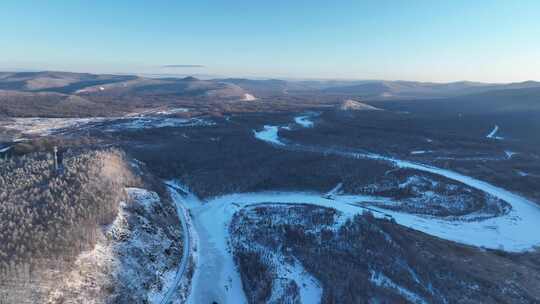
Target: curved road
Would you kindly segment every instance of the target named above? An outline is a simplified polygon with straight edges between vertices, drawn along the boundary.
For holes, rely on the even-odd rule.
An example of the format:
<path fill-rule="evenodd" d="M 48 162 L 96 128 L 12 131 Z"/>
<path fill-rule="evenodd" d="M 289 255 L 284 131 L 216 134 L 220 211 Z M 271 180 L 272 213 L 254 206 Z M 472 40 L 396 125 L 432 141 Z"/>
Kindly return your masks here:
<path fill-rule="evenodd" d="M 185 209 L 182 205 L 182 197 L 178 193 L 179 189 L 178 189 L 172 185 L 165 183 L 169 187 L 168 189 L 171 197 L 174 201 L 178 216 L 182 226 L 184 244 L 183 248 L 183 252 L 179 267 L 176 272 L 173 283 L 169 288 L 160 302 L 160 304 L 168 304 L 173 302 L 173 296 L 177 290 L 186 271 L 189 258 L 189 253 L 191 249 L 191 245 L 190 234 L 188 228 Z"/>

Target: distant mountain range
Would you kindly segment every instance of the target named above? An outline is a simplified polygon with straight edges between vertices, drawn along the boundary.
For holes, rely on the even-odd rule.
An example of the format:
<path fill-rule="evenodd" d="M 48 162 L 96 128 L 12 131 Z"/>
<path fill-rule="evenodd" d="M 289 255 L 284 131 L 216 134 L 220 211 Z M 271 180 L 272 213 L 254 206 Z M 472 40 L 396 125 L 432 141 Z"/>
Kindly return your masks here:
<path fill-rule="evenodd" d="M 240 101 L 252 99 L 246 90 L 234 84 L 225 82 L 201 80 L 193 77 L 177 78 L 149 78 L 126 75 L 98 75 L 82 73 L 58 72 L 45 71 L 43 72 L 6 72 L 0 73 L 0 115 L 15 116 L 33 116 L 37 115 L 56 116 L 106 116 L 123 114 L 139 107 L 158 106 L 181 99 L 221 101 Z"/>
<path fill-rule="evenodd" d="M 41 72 L 0 72 L 0 90 L 14 90 L 32 92 L 38 92 L 42 91 L 64 93 L 72 93 L 79 89 L 90 86 L 126 81 L 136 79 L 136 76 L 101 75 L 90 74 L 86 73 L 56 72 L 45 71 Z"/>
<path fill-rule="evenodd" d="M 228 79 L 220 79 L 220 81 L 236 84 L 256 94 L 261 95 L 298 94 L 314 93 L 326 95 L 341 95 L 360 98 L 381 100 L 386 99 L 434 98 L 441 98 L 485 92 L 494 90 L 517 89 L 540 87 L 540 82 L 532 81 L 504 84 L 500 84 L 473 82 L 466 81 L 446 83 L 437 83 L 406 81 L 369 80 L 359 81 L 339 81 L 335 80 L 323 81 L 288 81 L 272 79 L 268 80 Z"/>
<path fill-rule="evenodd" d="M 485 83 L 465 81 L 446 83 L 438 83 L 407 81 L 366 80 L 311 80 L 295 81 L 274 79 L 262 80 L 257 80 L 238 78 L 232 78 L 201 80 L 194 77 L 176 78 L 171 77 L 159 78 L 150 78 L 128 75 L 100 75 L 81 73 L 45 71 L 41 72 L 0 72 L 0 90 L 22 91 L 29 92 L 53 92 L 67 94 L 87 94 L 107 90 L 119 94 L 169 94 L 187 96 L 193 96 L 204 95 L 222 97 L 241 97 L 247 93 L 264 96 L 269 95 L 298 94 L 314 93 L 328 95 L 345 95 L 371 99 L 437 98 L 472 94 L 495 90 L 518 89 L 540 87 L 540 82 L 532 81 L 504 84 Z"/>
<path fill-rule="evenodd" d="M 450 97 L 446 98 L 428 99 L 411 99 L 398 102 L 394 100 L 389 100 L 377 101 L 376 104 L 385 108 L 398 111 L 408 111 L 412 109 L 417 113 L 429 113 L 434 111 L 451 115 L 458 114 L 476 114 L 499 113 L 522 112 L 528 112 L 532 113 L 540 111 L 540 87 L 521 87 L 517 84 L 498 87 L 488 91 Z"/>
<path fill-rule="evenodd" d="M 527 101 L 521 107 L 536 106 L 540 90 L 540 82 L 531 81 L 505 84 L 482 83 L 465 81 L 448 83 L 437 83 L 406 81 L 364 80 L 360 81 L 340 80 L 311 80 L 297 81 L 273 79 L 263 80 L 232 78 L 202 80 L 194 77 L 174 78 L 176 77 L 151 78 L 129 75 L 101 75 L 82 73 L 45 71 L 41 72 L 0 72 L 0 115 L 15 116 L 80 116 L 115 115 L 131 111 L 136 108 L 154 107 L 186 100 L 202 105 L 210 103 L 214 105 L 219 104 L 236 105 L 252 111 L 263 108 L 267 110 L 273 108 L 272 102 L 284 107 L 291 103 L 300 106 L 338 104 L 349 99 L 362 101 L 425 100 L 446 99 L 450 98 L 448 102 L 467 102 L 471 100 L 486 100 L 492 98 L 503 101 L 497 103 L 505 107 L 510 107 L 508 100 L 516 98 Z"/>
<path fill-rule="evenodd" d="M 10 73 L 6 72 L 0 73 L 0 90 L 20 91 L 29 92 L 51 92 L 67 94 L 76 94 L 80 95 L 97 93 L 97 92 L 121 95 L 132 94 L 163 94 L 187 96 L 196 96 L 201 94 L 212 95 L 216 95 L 226 97 L 242 96 L 245 92 L 239 87 L 233 84 L 211 81 L 200 80 L 194 77 L 176 78 L 148 78 L 126 75 L 98 75 L 82 73 L 58 72 L 44 71 L 46 72 L 22 72 Z"/>

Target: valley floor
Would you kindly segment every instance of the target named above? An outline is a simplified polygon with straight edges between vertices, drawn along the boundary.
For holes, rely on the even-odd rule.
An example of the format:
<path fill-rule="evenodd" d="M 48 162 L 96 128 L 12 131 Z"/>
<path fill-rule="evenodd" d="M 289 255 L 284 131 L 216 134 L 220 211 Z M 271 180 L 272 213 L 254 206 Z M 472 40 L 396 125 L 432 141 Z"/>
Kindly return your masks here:
<path fill-rule="evenodd" d="M 131 234 L 127 242 L 112 248 L 121 259 L 104 268 L 117 268 L 115 279 L 123 284 L 122 297 L 132 291 L 133 301 L 145 300 L 151 303 L 256 303 L 263 298 L 269 302 L 316 303 L 329 298 L 324 285 L 329 279 L 315 274 L 302 257 L 279 250 L 255 243 L 256 235 L 238 235 L 234 229 L 243 229 L 258 221 L 272 221 L 267 230 L 256 232 L 265 235 L 280 224 L 284 230 L 295 223 L 284 224 L 277 219 L 251 217 L 248 213 L 259 208 L 275 209 L 286 215 L 290 206 L 324 209 L 336 213 L 335 221 L 323 228 L 333 231 L 327 238 L 341 244 L 354 243 L 340 238 L 338 231 L 356 225 L 396 225 L 398 231 L 415 230 L 413 238 L 433 240 L 442 247 L 455 244 L 454 250 L 498 252 L 514 257 L 536 251 L 540 245 L 540 234 L 536 233 L 540 219 L 540 205 L 532 198 L 465 172 L 472 167 L 454 169 L 436 166 L 433 162 L 423 163 L 422 158 L 436 152 L 427 149 L 411 150 L 401 153 L 372 153 L 363 147 L 345 146 L 336 141 L 312 143 L 313 133 L 317 131 L 321 113 L 309 112 L 267 123 L 264 116 L 252 118 L 178 118 L 163 116 L 171 113 L 154 113 L 150 116 L 94 119 L 17 119 L 8 126 L 16 139 L 54 135 L 72 135 L 87 131 L 101 132 L 128 147 L 133 155 L 162 172 L 173 204 L 168 216 L 174 212 L 183 234 L 171 237 L 176 231 L 168 231 L 155 212 L 157 201 L 152 193 L 142 189 L 128 189 L 130 195 L 138 198 L 139 209 L 126 209 L 108 230 L 111 239 L 120 240 L 127 234 Z M 346 159 L 348 165 L 374 163 L 389 185 L 382 185 L 381 179 L 370 178 L 371 184 L 358 182 L 364 186 L 355 188 L 338 178 L 329 192 L 322 191 L 318 179 L 318 174 L 312 179 L 302 171 L 294 172 L 297 164 L 286 158 L 283 162 L 299 181 L 309 180 L 303 186 L 309 190 L 285 190 L 274 185 L 287 184 L 290 176 L 271 166 L 267 159 L 286 153 L 324 157 L 326 167 L 332 167 L 332 160 Z M 410 287 L 385 270 L 374 267 L 365 282 L 374 290 L 394 290 L 387 297 L 400 297 L 409 302 L 446 302 L 434 296 L 429 286 Z M 223 148 L 236 145 L 227 142 L 230 130 L 221 127 L 226 124 L 235 132 L 232 137 L 246 146 L 234 151 L 244 156 L 254 151 L 251 170 L 212 174 L 228 165 L 242 167 L 244 159 L 235 155 L 229 157 Z M 474 163 L 515 161 L 519 157 L 534 157 L 533 151 L 527 154 L 506 148 L 501 156 L 462 156 L 459 160 Z M 247 260 L 271 273 L 255 277 L 255 281 L 264 281 L 271 276 L 272 286 L 258 286 L 245 266 Z M 305 234 L 283 236 L 277 229 L 275 243 L 288 239 L 315 246 L 323 246 L 323 239 L 316 245 L 313 239 L 302 239 Z M 126 216 L 141 225 L 127 232 L 122 225 L 126 225 Z M 68 286 L 54 294 L 59 297 L 79 288 L 83 285 Z M 500 140 L 497 126 L 485 137 Z M 200 181 L 208 181 L 208 189 L 189 189 L 188 185 L 206 185 Z M 346 168 L 340 168 L 340 177 L 357 178 L 352 172 L 349 176 Z M 168 137 L 182 141 L 179 149 L 169 144 Z M 316 232 L 308 237 L 322 237 L 324 231 L 312 225 Z M 178 160 L 188 154 L 193 162 L 186 164 Z M 530 295 L 518 288 L 513 290 L 525 299 Z M 102 244 L 98 244 L 92 254 L 103 254 Z M 325 135 L 334 136 L 333 130 L 326 124 Z M 170 249 L 181 242 L 183 251 Z M 535 178 L 533 174 L 523 172 L 523 178 Z M 359 219 L 363 214 L 373 216 L 364 221 Z M 190 147 L 204 147 L 191 154 Z M 384 146 L 395 150 L 399 144 Z M 161 225 L 149 227 L 150 220 Z M 261 150 L 274 154 L 255 154 Z M 246 289 L 251 284 L 258 290 Z M 132 256 L 134 251 L 145 254 Z M 243 226 L 234 226 L 243 220 Z"/>

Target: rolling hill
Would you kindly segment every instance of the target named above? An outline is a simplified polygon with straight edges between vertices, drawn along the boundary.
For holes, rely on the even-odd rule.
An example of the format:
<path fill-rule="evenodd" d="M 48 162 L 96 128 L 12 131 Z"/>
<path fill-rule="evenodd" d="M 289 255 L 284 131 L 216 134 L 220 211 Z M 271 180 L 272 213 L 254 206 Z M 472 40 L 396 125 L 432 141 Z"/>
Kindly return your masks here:
<path fill-rule="evenodd" d="M 497 84 L 470 82 L 435 83 L 404 81 L 365 80 L 361 81 L 339 80 L 306 80 L 298 81 L 271 79 L 259 80 L 236 78 L 201 80 L 194 77 L 177 78 L 171 77 L 154 78 L 124 75 L 99 75 L 84 73 L 58 72 L 46 71 L 42 72 L 0 72 L 0 116 L 36 116 L 59 117 L 108 116 L 122 115 L 143 109 L 171 105 L 195 108 L 203 112 L 220 112 L 269 111 L 286 108 L 311 108 L 340 105 L 345 99 L 389 102 L 389 108 L 405 111 L 412 106 L 422 111 L 436 107 L 438 111 L 453 112 L 453 108 L 459 108 L 461 112 L 498 110 L 510 111 L 535 109 L 539 106 L 536 101 L 540 91 L 540 83 L 532 81 L 504 84 Z"/>

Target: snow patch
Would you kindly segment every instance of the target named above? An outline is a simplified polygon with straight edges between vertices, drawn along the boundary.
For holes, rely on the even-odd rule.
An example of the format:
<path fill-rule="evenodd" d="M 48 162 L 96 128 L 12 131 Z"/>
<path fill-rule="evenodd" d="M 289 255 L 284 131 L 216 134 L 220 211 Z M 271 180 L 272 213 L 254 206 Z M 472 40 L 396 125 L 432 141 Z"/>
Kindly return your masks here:
<path fill-rule="evenodd" d="M 370 281 L 376 285 L 380 287 L 386 288 L 394 290 L 404 297 L 409 301 L 413 303 L 427 303 L 422 297 L 395 283 L 389 278 L 383 274 L 379 272 L 370 271 L 371 274 Z"/>
<path fill-rule="evenodd" d="M 412 151 L 409 153 L 413 155 L 424 154 L 434 152 L 431 150 L 414 150 L 416 151 Z"/>
<path fill-rule="evenodd" d="M 339 194 L 341 189 L 343 185 L 342 183 L 338 183 L 338 184 L 327 193 L 326 192 L 326 197 L 329 198 L 330 198 L 336 195 L 337 194 Z"/>
<path fill-rule="evenodd" d="M 162 110 L 155 112 L 156 115 L 170 115 L 180 113 L 184 113 L 189 112 L 189 109 L 187 108 L 168 108 L 170 109 Z"/>
<path fill-rule="evenodd" d="M 303 116 L 298 116 L 294 118 L 295 123 L 302 126 L 302 127 L 309 128 L 313 127 L 314 125 L 313 121 L 311 121 L 310 116 L 311 115 L 301 115 Z"/>
<path fill-rule="evenodd" d="M 13 122 L 1 126 L 5 128 L 20 132 L 25 135 L 32 135 L 43 136 L 50 135 L 61 129 L 72 128 L 79 128 L 85 125 L 96 122 L 102 122 L 107 119 L 102 117 L 98 117 L 96 118 L 13 118 Z"/>
<path fill-rule="evenodd" d="M 486 136 L 486 138 L 500 140 L 505 139 L 502 137 L 496 136 L 496 135 L 499 130 L 499 129 L 498 125 L 495 125 L 491 132 Z"/>
<path fill-rule="evenodd" d="M 152 206 L 160 203 L 160 199 L 157 193 L 153 192 L 150 192 L 145 189 L 135 188 L 126 188 L 126 191 L 128 195 L 131 199 L 136 201 L 145 208 L 148 212 L 152 212 Z"/>
<path fill-rule="evenodd" d="M 254 136 L 258 139 L 272 144 L 284 146 L 285 145 L 279 138 L 278 134 L 279 128 L 275 126 L 273 126 L 265 125 L 261 131 L 257 131 L 253 130 Z"/>
<path fill-rule="evenodd" d="M 258 99 L 253 95 L 248 93 L 247 93 L 245 93 L 242 98 L 241 100 L 244 101 L 254 101 Z"/>
<path fill-rule="evenodd" d="M 512 158 L 514 155 L 518 154 L 517 152 L 507 151 L 509 150 L 505 151 L 504 152 L 507 158 L 508 159 Z"/>
<path fill-rule="evenodd" d="M 350 99 L 343 101 L 340 106 L 339 104 L 339 109 L 343 111 L 382 111 L 382 109 L 363 103 Z"/>
<path fill-rule="evenodd" d="M 529 174 L 523 171 L 519 171 L 521 170 L 517 171 L 517 174 L 522 177 L 530 176 L 529 175 Z"/>
<path fill-rule="evenodd" d="M 112 132 L 123 130 L 147 129 L 152 128 L 175 127 L 210 126 L 215 125 L 215 122 L 199 118 L 184 119 L 178 118 L 148 117 L 95 117 L 93 118 L 14 118 L 12 122 L 1 124 L 0 126 L 8 129 L 16 131 L 28 136 L 44 136 L 71 131 L 78 131 L 90 129 L 100 129 L 106 124 L 105 131 Z"/>
<path fill-rule="evenodd" d="M 121 130 L 126 130 L 149 129 L 154 128 L 177 127 L 209 126 L 214 125 L 216 123 L 209 121 L 199 118 L 185 119 L 179 118 L 169 118 L 147 117 L 141 117 L 143 118 L 125 119 L 120 119 L 112 123 L 114 124 L 105 130 L 111 132 Z"/>
<path fill-rule="evenodd" d="M 300 262 L 295 259 L 292 264 L 287 263 L 284 257 L 269 251 L 263 251 L 267 254 L 273 255 L 274 261 L 273 265 L 276 265 L 276 274 L 279 279 L 291 280 L 295 282 L 299 289 L 301 303 L 308 304 L 315 304 L 321 302 L 322 294 L 322 290 L 320 282 L 319 282 L 304 269 Z M 279 299 L 282 293 L 287 291 L 279 290 L 275 290 L 280 287 L 279 284 L 275 284 L 277 288 L 272 291 L 272 296 L 269 303 L 277 303 L 277 300 L 271 300 L 274 299 Z"/>

